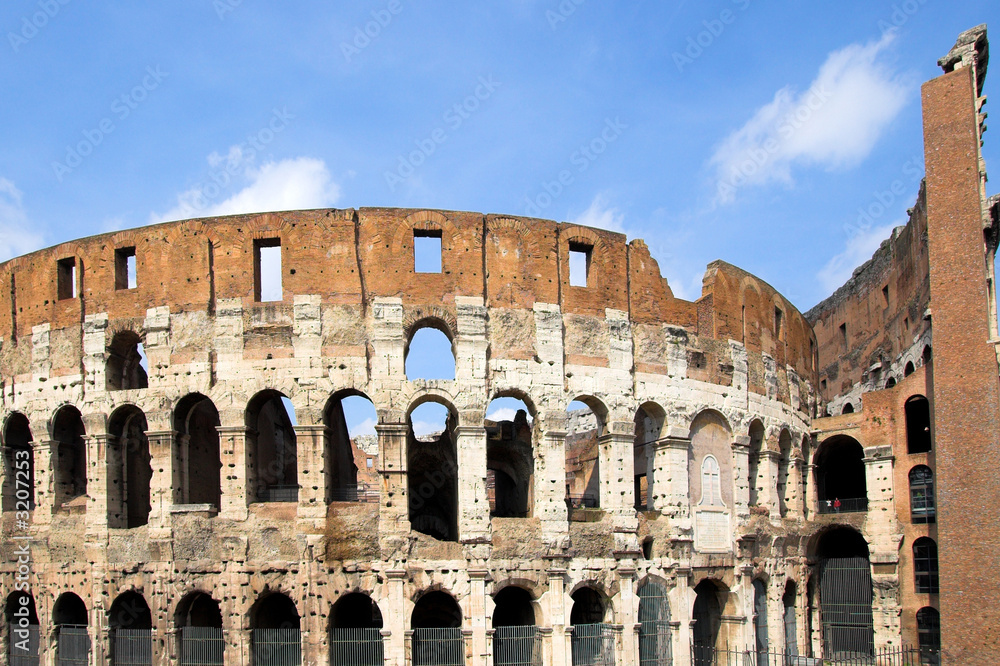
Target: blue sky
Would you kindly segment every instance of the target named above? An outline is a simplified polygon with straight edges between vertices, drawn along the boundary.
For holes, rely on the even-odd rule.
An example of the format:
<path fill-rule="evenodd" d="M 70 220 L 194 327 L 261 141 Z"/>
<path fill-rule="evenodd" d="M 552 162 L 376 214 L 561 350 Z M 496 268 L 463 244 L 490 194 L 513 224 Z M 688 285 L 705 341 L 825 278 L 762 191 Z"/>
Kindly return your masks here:
<path fill-rule="evenodd" d="M 646 240 L 677 296 L 698 298 L 705 265 L 718 257 L 759 275 L 804 311 L 833 291 L 877 247 L 914 201 L 923 167 L 919 84 L 941 72 L 936 65 L 962 30 L 983 22 L 1000 26 L 1000 3 L 934 0 L 780 3 L 746 0 L 599 3 L 594 0 L 530 0 L 439 4 L 392 1 L 265 3 L 255 0 L 206 0 L 165 3 L 85 3 L 71 0 L 9 1 L 0 8 L 0 87 L 0 259 L 86 235 L 164 220 L 228 213 L 315 207 L 401 206 L 522 214 L 612 228 Z M 1000 141 L 986 132 L 986 167 L 1000 165 Z M 1000 74 L 987 77 L 987 95 L 996 90 Z M 903 197 L 890 192 L 897 180 L 905 186 Z M 883 211 L 859 222 L 860 210 Z"/>

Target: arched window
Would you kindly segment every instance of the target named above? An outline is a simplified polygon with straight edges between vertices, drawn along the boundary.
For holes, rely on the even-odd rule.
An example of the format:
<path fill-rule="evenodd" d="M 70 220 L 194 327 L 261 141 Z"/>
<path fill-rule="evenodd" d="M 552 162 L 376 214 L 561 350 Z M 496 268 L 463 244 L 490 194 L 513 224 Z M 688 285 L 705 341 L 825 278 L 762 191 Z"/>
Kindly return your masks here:
<path fill-rule="evenodd" d="M 486 411 L 485 429 L 487 434 L 487 492 L 491 517 L 510 518 L 530 517 L 533 503 L 534 458 L 532 442 L 532 418 L 528 416 L 527 404 L 518 399 L 503 397 L 492 401 Z"/>
<path fill-rule="evenodd" d="M 723 506 L 722 498 L 721 494 L 720 467 L 716 458 L 711 455 L 707 455 L 703 460 L 701 467 L 702 483 L 702 497 L 699 506 Z"/>
<path fill-rule="evenodd" d="M 719 647 L 720 632 L 722 623 L 722 613 L 724 605 L 722 598 L 726 593 L 722 586 L 711 580 L 706 579 L 701 581 L 695 588 L 696 596 L 692 613 L 692 649 L 693 665 L 698 666 L 714 666 L 716 662 L 716 651 Z"/>
<path fill-rule="evenodd" d="M 297 453 L 294 410 L 289 400 L 278 391 L 266 390 L 258 394 L 249 402 L 246 413 L 248 463 L 247 467 L 248 487 L 248 502 L 298 502 Z"/>
<path fill-rule="evenodd" d="M 754 620 L 755 644 L 758 664 L 765 664 L 767 660 L 769 645 L 767 611 L 767 592 L 765 583 L 759 579 L 753 580 L 754 600 Z"/>
<path fill-rule="evenodd" d="M 915 467 L 909 472 L 911 520 L 914 524 L 932 523 L 936 522 L 936 511 L 932 470 L 928 466 L 920 465 Z"/>
<path fill-rule="evenodd" d="M 761 420 L 754 420 L 750 425 L 748 433 L 750 438 L 749 465 L 749 506 L 760 506 L 766 496 L 766 489 L 764 485 L 766 480 L 760 470 L 761 455 L 763 455 L 765 431 Z"/>
<path fill-rule="evenodd" d="M 150 609 L 142 595 L 132 590 L 119 595 L 112 605 L 108 615 L 108 622 L 110 627 L 111 661 L 112 666 L 135 666 L 151 664 L 152 646 L 152 621 Z"/>
<path fill-rule="evenodd" d="M 566 500 L 569 511 L 588 508 L 599 508 L 601 504 L 601 467 L 599 442 L 606 422 L 607 410 L 601 401 L 589 396 L 584 396 L 571 401 L 566 410 L 566 422 L 567 434 L 565 442 L 566 486 Z"/>
<path fill-rule="evenodd" d="M 64 406 L 57 413 L 53 422 L 53 438 L 56 443 L 57 454 L 53 462 L 55 477 L 55 494 L 54 503 L 56 511 L 71 509 L 70 503 L 82 505 L 87 492 L 87 456 L 84 424 L 80 413 L 74 406 Z"/>
<path fill-rule="evenodd" d="M 782 429 L 779 438 L 779 455 L 777 481 L 777 487 L 779 510 L 781 517 L 786 516 L 789 507 L 795 494 L 795 490 L 792 476 L 792 446 L 791 435 L 787 429 Z"/>
<path fill-rule="evenodd" d="M 330 618 L 330 664 L 363 664 L 380 665 L 384 663 L 384 646 L 382 634 L 383 620 L 379 607 L 368 595 L 361 593 L 350 593 L 343 596 L 334 604 Z"/>
<path fill-rule="evenodd" d="M 873 588 L 868 544 L 860 533 L 849 527 L 834 527 L 819 536 L 816 550 L 819 585 L 819 606 L 825 657 L 834 660 L 845 657 L 855 658 L 859 655 L 872 655 L 874 647 Z"/>
<path fill-rule="evenodd" d="M 790 580 L 786 582 L 785 590 L 782 598 L 783 610 L 784 646 L 786 655 L 791 656 L 798 656 L 797 633 L 796 604 L 797 588 L 795 581 Z"/>
<path fill-rule="evenodd" d="M 843 405 L 842 414 L 852 414 L 855 410 L 853 404 L 848 402 Z"/>
<path fill-rule="evenodd" d="M 937 545 L 933 540 L 927 537 L 922 537 L 915 541 L 913 547 L 913 554 L 915 585 L 915 592 L 937 594 L 939 590 Z"/>
<path fill-rule="evenodd" d="M 60 665 L 72 666 L 88 664 L 91 645 L 88 629 L 88 616 L 85 604 L 78 596 L 72 593 L 62 593 L 54 604 L 52 614 L 53 623 L 56 628 L 55 636 L 56 640 L 56 662 Z"/>
<path fill-rule="evenodd" d="M 924 607 L 917 611 L 916 615 L 918 639 L 921 655 L 921 664 L 939 664 L 939 654 L 941 646 L 940 635 L 940 616 L 938 610 L 932 607 Z"/>
<path fill-rule="evenodd" d="M 890 389 L 894 387 L 896 384 L 896 380 L 894 377 L 890 376 L 886 381 L 885 386 L 886 389 Z"/>
<path fill-rule="evenodd" d="M 110 391 L 116 390 L 143 389 L 148 387 L 147 362 L 145 357 L 141 337 L 133 331 L 119 331 L 114 337 L 107 351 L 106 376 L 106 388 Z"/>
<path fill-rule="evenodd" d="M 672 651 L 670 622 L 671 617 L 666 588 L 660 583 L 651 581 L 645 583 L 638 589 L 639 607 L 639 661 L 642 666 L 669 666 L 672 662 Z"/>
<path fill-rule="evenodd" d="M 274 593 L 260 597 L 251 610 L 251 653 L 253 666 L 270 666 L 274 664 L 280 664 L 284 666 L 301 666 L 302 660 L 301 651 L 300 617 L 293 601 L 284 594 Z"/>
<path fill-rule="evenodd" d="M 108 525 L 112 528 L 133 528 L 147 524 L 151 508 L 150 497 L 150 484 L 152 476 L 151 459 L 146 431 L 147 423 L 145 416 L 139 408 L 129 405 L 120 408 L 113 413 L 109 421 L 109 439 L 106 451 L 108 470 Z"/>
<path fill-rule="evenodd" d="M 647 402 L 637 410 L 634 420 L 633 460 L 634 474 L 634 504 L 637 511 L 655 510 L 653 498 L 656 442 L 661 439 L 666 419 L 665 411 L 656 403 Z"/>
<path fill-rule="evenodd" d="M 456 414 L 446 405 L 440 402 L 431 401 L 420 404 L 411 411 L 408 417 L 407 455 L 408 509 L 412 529 L 442 541 L 458 541 L 458 462 L 455 435 Z"/>
<path fill-rule="evenodd" d="M 201 666 L 224 666 L 225 642 L 223 632 L 221 611 L 218 603 L 208 595 L 202 592 L 193 592 L 185 597 L 178 605 L 175 615 L 175 624 L 179 631 L 180 653 L 180 661 L 181 665 L 194 664 Z"/>
<path fill-rule="evenodd" d="M 379 442 L 375 427 L 377 423 L 377 415 L 373 402 L 362 394 L 349 389 L 335 394 L 329 402 L 324 413 L 325 434 L 326 502 L 378 502 L 380 494 L 379 487 Z"/>
<path fill-rule="evenodd" d="M 494 630 L 493 647 L 493 665 L 498 666 L 542 666 L 542 648 L 541 637 L 535 625 L 535 616 L 530 593 L 525 589 L 515 586 L 507 586 L 494 596 L 495 607 L 492 622 Z"/>
<path fill-rule="evenodd" d="M 606 606 L 601 594 L 590 587 L 582 587 L 572 594 L 573 603 L 570 618 L 572 629 L 572 666 L 580 666 L 609 665 L 614 664 L 614 636 L 612 624 L 606 623 Z"/>
<path fill-rule="evenodd" d="M 912 361 L 908 361 L 904 367 L 904 377 L 910 376 L 915 370 L 914 365 Z"/>
<path fill-rule="evenodd" d="M 864 458 L 864 450 L 858 441 L 849 436 L 838 435 L 825 440 L 819 447 L 815 456 L 815 471 L 820 513 L 833 513 L 862 512 L 867 511 L 867 485 Z"/>
<path fill-rule="evenodd" d="M 929 411 L 929 401 L 923 396 L 917 395 L 910 398 L 906 401 L 904 409 L 906 422 L 907 444 L 907 452 L 911 454 L 930 452 L 932 447 Z"/>
<path fill-rule="evenodd" d="M 178 403 L 174 417 L 174 428 L 177 433 L 174 451 L 174 474 L 173 485 L 174 503 L 180 505 L 206 504 L 218 511 L 221 501 L 221 466 L 219 434 L 217 429 L 220 425 L 219 413 L 210 399 L 201 394 L 189 394 Z"/>
<path fill-rule="evenodd" d="M 441 591 L 432 591 L 422 595 L 415 605 L 411 617 L 411 626 L 413 630 L 412 649 L 412 666 L 437 666 L 441 664 L 458 665 L 465 663 L 465 647 L 462 632 L 462 614 L 461 609 L 451 594 Z"/>
<path fill-rule="evenodd" d="M 29 593 L 15 591 L 7 597 L 5 608 L 5 616 L 7 628 L 7 640 L 9 663 L 13 666 L 38 666 L 39 636 L 39 622 L 33 597 Z"/>
<path fill-rule="evenodd" d="M 34 459 L 31 433 L 28 419 L 20 413 L 13 413 L 7 420 L 3 432 L 4 471 L 2 505 L 2 511 L 29 511 L 34 509 Z"/>
<path fill-rule="evenodd" d="M 404 351 L 404 368 L 407 380 L 455 380 L 455 354 L 450 336 L 444 332 L 448 330 L 444 323 L 433 319 L 415 326 Z"/>

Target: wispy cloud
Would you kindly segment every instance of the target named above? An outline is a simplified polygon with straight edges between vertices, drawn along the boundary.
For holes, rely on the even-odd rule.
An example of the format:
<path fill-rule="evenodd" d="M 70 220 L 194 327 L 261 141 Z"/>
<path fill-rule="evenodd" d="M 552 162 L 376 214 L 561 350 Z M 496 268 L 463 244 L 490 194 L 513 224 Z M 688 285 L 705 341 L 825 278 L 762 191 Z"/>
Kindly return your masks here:
<path fill-rule="evenodd" d="M 349 432 L 349 436 L 352 438 L 365 435 L 376 435 L 375 425 L 376 427 L 376 418 L 368 418 L 350 427 Z"/>
<path fill-rule="evenodd" d="M 606 193 L 597 193 L 587 210 L 569 221 L 570 223 L 578 225 L 603 229 L 620 233 L 626 233 L 624 225 L 624 214 L 610 204 Z"/>
<path fill-rule="evenodd" d="M 793 166 L 815 165 L 830 169 L 850 168 L 867 157 L 883 132 L 901 111 L 913 88 L 908 77 L 900 74 L 887 61 L 887 54 L 896 34 L 890 30 L 881 39 L 864 44 L 852 44 L 829 55 L 808 89 L 800 93 L 788 86 L 778 91 L 772 101 L 760 108 L 743 126 L 724 139 L 708 162 L 715 170 L 717 184 L 716 203 L 731 203 L 740 188 L 777 182 L 788 184 L 793 183 Z"/>
<path fill-rule="evenodd" d="M 340 186 L 334 182 L 324 161 L 316 158 L 304 157 L 267 162 L 258 167 L 252 164 L 242 167 L 243 158 L 239 147 L 233 147 L 225 157 L 214 153 L 207 158 L 213 170 L 213 181 L 223 182 L 222 187 L 200 184 L 178 195 L 176 205 L 163 214 L 151 213 L 150 223 L 191 218 L 247 213 L 328 207 L 334 205 L 340 197 Z M 225 188 L 234 182 L 243 188 L 219 203 L 210 203 L 211 194 Z"/>
<path fill-rule="evenodd" d="M 12 182 L 0 176 L 0 262 L 40 248 L 43 244 L 43 236 L 33 231 L 23 204 L 23 194 Z"/>
<path fill-rule="evenodd" d="M 824 293 L 831 293 L 841 286 L 852 276 L 854 269 L 870 259 L 881 243 L 890 236 L 894 227 L 906 221 L 872 228 L 854 235 L 850 238 L 844 251 L 831 258 L 816 274 Z"/>

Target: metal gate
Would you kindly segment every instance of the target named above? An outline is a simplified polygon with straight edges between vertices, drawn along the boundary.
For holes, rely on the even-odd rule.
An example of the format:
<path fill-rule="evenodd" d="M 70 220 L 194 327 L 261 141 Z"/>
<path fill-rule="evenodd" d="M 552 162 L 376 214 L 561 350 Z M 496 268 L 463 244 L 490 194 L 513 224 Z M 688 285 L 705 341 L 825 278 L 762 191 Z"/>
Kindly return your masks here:
<path fill-rule="evenodd" d="M 784 607 L 783 625 L 784 629 L 785 652 L 791 656 L 798 656 L 796 610 L 794 605 L 789 605 Z"/>
<path fill-rule="evenodd" d="M 114 629 L 112 660 L 113 666 L 150 666 L 152 662 L 152 631 L 147 629 Z"/>
<path fill-rule="evenodd" d="M 9 626 L 8 634 L 10 666 L 39 666 L 38 650 L 39 646 L 39 625 L 29 625 L 24 629 L 12 622 Z"/>
<path fill-rule="evenodd" d="M 253 629 L 252 634 L 252 666 L 301 666 L 301 634 L 298 628 L 273 628 L 269 629 Z"/>
<path fill-rule="evenodd" d="M 56 666 L 89 666 L 90 640 L 86 625 L 59 625 L 57 639 L 57 653 Z"/>
<path fill-rule="evenodd" d="M 412 660 L 413 666 L 465 666 L 465 646 L 461 628 L 418 628 L 413 631 L 412 642 Z"/>
<path fill-rule="evenodd" d="M 753 581 L 754 597 L 754 626 L 757 666 L 768 666 L 768 653 L 769 647 L 766 587 L 762 581 L 758 579 Z"/>
<path fill-rule="evenodd" d="M 874 646 L 873 616 L 872 612 L 873 592 L 869 558 L 861 557 L 830 558 L 820 562 L 820 604 L 823 630 L 824 654 L 826 658 L 848 658 L 872 655 Z"/>
<path fill-rule="evenodd" d="M 670 666 L 672 662 L 672 648 L 671 641 L 670 612 L 666 589 L 657 582 L 647 582 L 638 589 L 639 602 L 639 666 Z"/>
<path fill-rule="evenodd" d="M 381 630 L 376 628 L 348 628 L 340 629 L 336 628 L 330 630 L 330 666 L 382 666 L 384 662 L 384 648 Z"/>
<path fill-rule="evenodd" d="M 572 666 L 613 666 L 615 662 L 615 645 L 613 629 L 611 625 L 603 624 L 585 624 L 573 626 L 572 643 Z"/>
<path fill-rule="evenodd" d="M 180 666 L 224 666 L 224 659 L 225 645 L 223 632 L 222 628 L 202 627 L 182 627 L 181 632 L 181 655 Z"/>
<path fill-rule="evenodd" d="M 528 626 L 516 626 L 496 627 L 493 636 L 493 648 L 494 666 L 542 666 L 542 647 L 541 638 L 535 626 Z"/>

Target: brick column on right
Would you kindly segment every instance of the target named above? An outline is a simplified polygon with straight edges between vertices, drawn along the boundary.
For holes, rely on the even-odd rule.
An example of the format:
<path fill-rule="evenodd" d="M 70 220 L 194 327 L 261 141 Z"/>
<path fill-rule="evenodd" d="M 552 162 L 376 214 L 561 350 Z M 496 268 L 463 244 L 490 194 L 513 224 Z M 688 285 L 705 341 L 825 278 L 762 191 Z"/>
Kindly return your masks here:
<path fill-rule="evenodd" d="M 933 330 L 932 393 L 932 423 L 937 474 L 938 515 L 937 532 L 940 575 L 941 634 L 944 664 L 995 664 L 1000 637 L 1000 583 L 994 566 L 1000 546 L 1000 489 L 994 465 L 1000 457 L 1000 386 L 996 353 L 991 337 L 987 253 L 983 232 L 991 227 L 986 212 L 980 145 L 980 97 L 987 52 L 985 26 L 964 33 L 949 54 L 939 62 L 947 73 L 922 85 L 931 306 Z"/>

